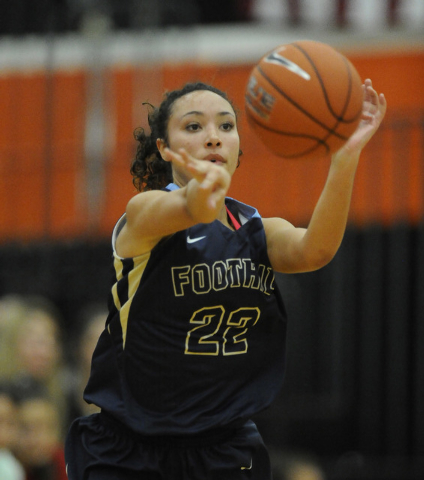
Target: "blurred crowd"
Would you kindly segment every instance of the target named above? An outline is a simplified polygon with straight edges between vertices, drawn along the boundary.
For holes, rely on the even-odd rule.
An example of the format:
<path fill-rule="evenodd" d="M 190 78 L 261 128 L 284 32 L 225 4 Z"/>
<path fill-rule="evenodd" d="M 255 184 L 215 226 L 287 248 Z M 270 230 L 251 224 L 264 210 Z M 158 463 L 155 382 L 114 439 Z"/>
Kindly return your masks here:
<path fill-rule="evenodd" d="M 92 413 L 97 410 L 83 401 L 82 394 L 89 375 L 91 357 L 98 338 L 105 324 L 106 313 L 101 306 L 88 305 L 75 321 L 76 333 L 64 340 L 60 313 L 46 298 L 11 295 L 0 298 L 0 480 L 66 480 L 63 446 L 66 433 L 72 420 L 78 416 Z"/>
<path fill-rule="evenodd" d="M 351 19 L 363 15 L 370 19 L 371 11 L 375 12 L 374 23 L 382 18 L 386 27 L 401 25 L 422 14 L 421 0 L 213 0 L 44 0 L 15 0 L 11 2 L 1 2 L 0 21 L 0 35 L 19 35 L 76 32 L 82 31 L 95 20 L 102 19 L 110 30 L 138 30 L 157 27 L 182 26 L 231 23 L 278 22 L 288 25 L 299 26 L 310 23 L 311 17 L 323 19 L 322 24 L 328 27 L 350 28 Z M 409 20 L 404 15 L 408 9 Z"/>

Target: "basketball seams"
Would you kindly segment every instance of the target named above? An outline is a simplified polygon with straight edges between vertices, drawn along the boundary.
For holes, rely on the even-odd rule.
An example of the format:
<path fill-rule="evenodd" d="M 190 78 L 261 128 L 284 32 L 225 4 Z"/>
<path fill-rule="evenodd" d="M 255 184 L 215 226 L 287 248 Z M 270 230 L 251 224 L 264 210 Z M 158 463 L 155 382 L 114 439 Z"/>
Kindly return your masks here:
<path fill-rule="evenodd" d="M 349 60 L 342 55 L 342 59 L 345 65 L 346 65 L 346 69 L 348 73 L 349 79 L 349 88 L 348 93 L 346 97 L 346 102 L 345 107 L 343 111 L 343 123 L 349 123 L 356 122 L 358 119 L 362 112 L 362 104 L 360 107 L 359 111 L 350 119 L 344 118 L 345 113 L 349 106 L 352 97 L 353 87 L 352 68 L 350 64 Z"/>
<path fill-rule="evenodd" d="M 334 130 L 334 126 L 333 128 L 326 125 L 306 110 L 294 100 L 290 97 L 268 77 L 266 73 L 262 69 L 258 64 L 255 68 L 268 83 L 281 95 L 290 103 L 311 120 L 329 133 L 343 140 L 347 140 L 348 137 L 343 136 Z M 337 122 L 336 126 L 339 124 Z"/>
<path fill-rule="evenodd" d="M 344 118 L 344 114 L 345 114 L 350 102 L 352 91 L 352 77 L 351 70 L 346 58 L 342 55 L 337 52 L 339 56 L 342 60 L 346 67 L 348 78 L 348 87 L 345 104 L 341 112 L 341 114 L 337 114 L 334 110 L 331 104 L 330 100 L 328 96 L 327 90 L 323 81 L 320 73 L 316 65 L 306 50 L 304 50 L 298 43 L 292 43 L 293 47 L 297 48 L 305 57 L 309 62 L 316 75 L 321 87 L 327 107 L 331 115 L 340 123 L 350 123 L 354 122 L 358 118 L 358 114 L 352 119 L 348 119 Z"/>
<path fill-rule="evenodd" d="M 325 149 L 327 155 L 330 150 L 328 144 L 324 141 L 330 137 L 331 133 L 330 133 L 323 139 L 311 135 L 303 134 L 298 134 L 290 132 L 286 132 L 265 126 L 256 119 L 250 111 L 246 108 L 246 112 L 250 120 L 254 122 L 258 126 L 272 133 L 279 135 L 308 139 L 315 141 L 316 145 L 307 149 L 296 154 L 288 155 L 284 155 L 285 158 L 295 158 L 304 156 L 311 153 L 322 145 Z"/>
<path fill-rule="evenodd" d="M 317 141 L 321 141 L 323 140 L 319 137 L 307 134 L 303 134 L 286 131 L 280 130 L 273 128 L 264 125 L 255 118 L 249 110 L 246 110 L 247 115 L 248 113 L 249 118 L 253 120 L 256 124 L 265 129 L 271 132 L 283 135 L 294 137 L 309 139 Z M 328 138 L 328 135 L 327 137 L 324 138 Z"/>
<path fill-rule="evenodd" d="M 346 103 L 346 107 L 345 111 L 346 111 L 351 100 L 353 89 L 352 67 L 348 59 L 343 56 L 342 57 L 343 61 L 345 64 L 348 72 L 349 78 L 349 89 L 347 98 Z M 350 123 L 355 122 L 359 118 L 362 113 L 362 103 L 358 112 L 354 114 L 354 116 L 350 119 L 344 119 L 343 123 Z"/>
<path fill-rule="evenodd" d="M 347 70 L 348 78 L 348 88 L 346 97 L 346 101 L 343 109 L 342 110 L 342 118 L 343 116 L 343 119 L 347 109 L 350 102 L 352 91 L 352 76 L 351 71 L 346 59 L 342 56 L 343 63 L 345 64 Z"/>

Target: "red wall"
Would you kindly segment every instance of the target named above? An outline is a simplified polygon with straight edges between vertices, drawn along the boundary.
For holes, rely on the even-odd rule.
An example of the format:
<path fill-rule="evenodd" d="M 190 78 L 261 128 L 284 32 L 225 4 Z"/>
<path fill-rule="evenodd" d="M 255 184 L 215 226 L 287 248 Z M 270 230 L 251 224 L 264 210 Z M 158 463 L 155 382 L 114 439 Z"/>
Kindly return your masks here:
<path fill-rule="evenodd" d="M 329 159 L 314 161 L 286 161 L 273 156 L 255 139 L 244 118 L 243 105 L 244 90 L 252 65 L 188 64 L 167 64 L 159 67 L 154 66 L 118 68 L 107 71 L 107 115 L 113 127 L 105 157 L 106 173 L 103 193 L 98 198 L 98 211 L 93 218 L 87 205 L 87 190 L 84 185 L 84 124 L 87 89 L 87 76 L 85 71 L 57 71 L 51 75 L 40 72 L 6 74 L 0 77 L 0 241 L 18 239 L 69 238 L 87 235 L 108 235 L 134 191 L 129 172 L 129 165 L 135 145 L 132 136 L 133 129 L 145 123 L 146 110 L 140 103 L 145 100 L 157 105 L 164 89 L 174 89 L 187 81 L 200 80 L 213 84 L 227 91 L 241 112 L 242 165 L 236 172 L 230 194 L 256 206 L 264 216 L 281 216 L 296 224 L 306 224 L 325 180 Z M 418 223 L 423 219 L 424 179 L 423 163 L 424 51 L 384 51 L 379 53 L 348 53 L 362 78 L 371 77 L 377 90 L 385 93 L 389 107 L 385 128 L 378 132 L 364 152 L 356 181 L 350 217 L 350 222 L 359 225 L 375 222 L 386 224 L 398 222 Z M 390 128 L 395 123 L 398 129 Z"/>

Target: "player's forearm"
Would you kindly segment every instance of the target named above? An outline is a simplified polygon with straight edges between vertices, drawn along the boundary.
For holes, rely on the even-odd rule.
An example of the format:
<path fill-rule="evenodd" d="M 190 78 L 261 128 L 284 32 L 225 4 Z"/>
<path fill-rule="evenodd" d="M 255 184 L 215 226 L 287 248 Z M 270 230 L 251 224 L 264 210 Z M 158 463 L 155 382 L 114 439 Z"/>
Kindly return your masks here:
<path fill-rule="evenodd" d="M 359 158 L 359 154 L 345 155 L 338 153 L 333 156 L 326 183 L 315 208 L 303 240 L 305 248 L 311 256 L 316 257 L 319 266 L 323 266 L 333 258 L 341 244 L 346 227 L 350 206 L 355 175 L 356 170 Z"/>

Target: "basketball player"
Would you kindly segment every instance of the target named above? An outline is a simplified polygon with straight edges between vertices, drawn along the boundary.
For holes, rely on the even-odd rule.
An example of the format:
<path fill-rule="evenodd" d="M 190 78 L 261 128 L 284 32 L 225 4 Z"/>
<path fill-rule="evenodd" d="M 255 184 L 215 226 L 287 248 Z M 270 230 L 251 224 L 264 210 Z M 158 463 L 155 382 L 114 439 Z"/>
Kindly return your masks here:
<path fill-rule="evenodd" d="M 357 130 L 342 149 L 333 156 L 327 181 L 307 229 L 297 228 L 280 218 L 261 218 L 257 210 L 226 196 L 232 176 L 239 163 L 240 147 L 235 110 L 223 92 L 202 83 L 191 84 L 167 94 L 162 104 L 149 115 L 151 134 L 137 132 L 138 150 L 132 167 L 133 181 L 141 192 L 132 198 L 113 232 L 115 282 L 111 290 L 109 316 L 94 353 L 90 378 L 84 394 L 85 400 L 100 407 L 102 412 L 78 419 L 73 424 L 67 438 L 66 453 L 69 480 L 245 480 L 270 480 L 271 474 L 268 454 L 251 416 L 268 407 L 278 392 L 284 375 L 286 315 L 282 300 L 274 284 L 274 272 L 306 272 L 325 266 L 337 252 L 345 229 L 353 181 L 360 152 L 382 121 L 386 108 L 385 96 L 377 95 L 368 79 L 364 87 L 363 118 Z"/>

